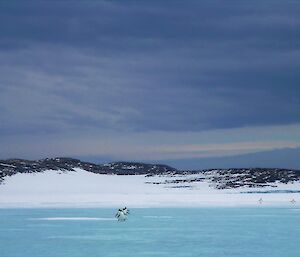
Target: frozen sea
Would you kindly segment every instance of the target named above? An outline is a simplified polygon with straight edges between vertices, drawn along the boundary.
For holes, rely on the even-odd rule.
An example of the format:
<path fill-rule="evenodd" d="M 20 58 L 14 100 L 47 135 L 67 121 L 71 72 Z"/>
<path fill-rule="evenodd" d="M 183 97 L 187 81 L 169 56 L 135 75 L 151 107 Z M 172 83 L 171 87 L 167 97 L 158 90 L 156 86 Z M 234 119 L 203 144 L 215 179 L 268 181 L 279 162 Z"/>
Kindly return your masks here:
<path fill-rule="evenodd" d="M 118 222 L 114 219 L 115 209 L 0 209 L 0 257 L 6 257 L 155 257 L 272 257 L 300 257 L 300 209 L 296 207 L 292 208 L 271 208 L 262 206 L 253 208 L 175 208 L 131 209 L 131 213 L 127 222 Z"/>

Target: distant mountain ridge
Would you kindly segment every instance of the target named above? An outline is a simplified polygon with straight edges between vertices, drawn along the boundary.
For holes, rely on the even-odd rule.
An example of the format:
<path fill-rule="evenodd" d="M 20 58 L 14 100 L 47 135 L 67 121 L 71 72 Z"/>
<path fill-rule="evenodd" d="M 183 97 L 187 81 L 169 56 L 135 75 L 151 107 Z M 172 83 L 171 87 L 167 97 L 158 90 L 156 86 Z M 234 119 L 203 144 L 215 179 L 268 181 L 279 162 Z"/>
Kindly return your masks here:
<path fill-rule="evenodd" d="M 177 172 L 176 169 L 167 165 L 155 164 L 149 164 L 134 162 L 116 162 L 105 164 L 96 164 L 88 162 L 84 162 L 77 159 L 61 157 L 56 158 L 48 158 L 35 161 L 29 160 L 20 159 L 16 159 L 0 160 L 0 179 L 6 176 L 10 176 L 19 173 L 31 173 L 42 172 L 48 170 L 74 171 L 74 168 L 80 168 L 87 171 L 100 174 L 132 175 L 151 174 L 160 174 L 170 172 Z"/>
<path fill-rule="evenodd" d="M 63 172 L 74 171 L 78 168 L 94 173 L 101 174 L 130 175 L 144 175 L 148 176 L 163 175 L 182 175 L 182 177 L 171 182 L 174 183 L 190 183 L 199 182 L 205 180 L 214 185 L 215 188 L 222 189 L 244 187 L 263 187 L 271 184 L 282 183 L 291 183 L 296 181 L 300 181 L 300 171 L 298 170 L 267 168 L 249 168 L 194 170 L 186 171 L 178 170 L 167 165 L 159 164 L 151 164 L 135 162 L 116 162 L 104 164 L 96 164 L 88 162 L 84 162 L 77 159 L 69 158 L 60 157 L 56 158 L 48 158 L 36 161 L 19 159 L 0 160 L 0 183 L 3 182 L 6 176 L 11 176 L 20 173 L 36 173 L 43 172 L 47 170 L 61 171 Z M 192 175 L 197 174 L 197 178 L 191 178 L 187 175 Z M 164 183 L 169 184 L 168 179 Z"/>

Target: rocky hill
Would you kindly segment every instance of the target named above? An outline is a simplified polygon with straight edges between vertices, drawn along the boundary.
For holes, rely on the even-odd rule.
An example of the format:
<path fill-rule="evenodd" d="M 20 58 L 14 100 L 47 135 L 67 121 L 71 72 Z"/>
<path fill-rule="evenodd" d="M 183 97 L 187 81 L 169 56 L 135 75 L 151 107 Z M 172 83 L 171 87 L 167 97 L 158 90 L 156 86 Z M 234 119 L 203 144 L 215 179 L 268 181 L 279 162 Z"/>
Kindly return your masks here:
<path fill-rule="evenodd" d="M 101 174 L 131 175 L 152 174 L 161 174 L 171 172 L 176 172 L 177 170 L 167 165 L 138 163 L 134 162 L 117 162 L 105 164 L 97 164 L 86 162 L 81 161 L 77 159 L 67 158 L 48 158 L 40 160 L 34 161 L 29 160 L 17 159 L 0 160 L 0 180 L 2 180 L 7 176 L 11 176 L 18 173 L 31 173 L 42 172 L 48 170 L 74 171 L 74 168 L 80 168 L 90 172 Z"/>

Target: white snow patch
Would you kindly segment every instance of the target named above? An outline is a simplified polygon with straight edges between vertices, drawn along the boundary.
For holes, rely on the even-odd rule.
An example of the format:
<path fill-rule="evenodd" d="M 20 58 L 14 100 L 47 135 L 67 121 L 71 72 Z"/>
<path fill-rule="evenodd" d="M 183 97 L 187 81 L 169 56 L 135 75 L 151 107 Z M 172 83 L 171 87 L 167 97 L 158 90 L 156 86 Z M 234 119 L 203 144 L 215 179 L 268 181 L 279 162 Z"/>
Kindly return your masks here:
<path fill-rule="evenodd" d="M 114 218 L 105 218 L 87 217 L 48 217 L 44 218 L 33 218 L 29 220 L 39 220 L 56 221 L 105 221 L 118 220 Z"/>
<path fill-rule="evenodd" d="M 1 166 L 10 167 L 16 168 L 16 166 L 2 163 L 0 163 Z"/>

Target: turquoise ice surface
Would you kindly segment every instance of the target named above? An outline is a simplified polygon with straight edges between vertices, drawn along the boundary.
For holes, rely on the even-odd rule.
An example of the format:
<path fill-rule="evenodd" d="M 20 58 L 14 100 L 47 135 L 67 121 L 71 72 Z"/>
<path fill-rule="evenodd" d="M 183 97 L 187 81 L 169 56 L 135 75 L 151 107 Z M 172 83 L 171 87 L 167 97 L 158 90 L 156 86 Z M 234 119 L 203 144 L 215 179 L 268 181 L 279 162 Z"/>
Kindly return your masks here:
<path fill-rule="evenodd" d="M 267 208 L 262 206 L 255 208 L 177 208 L 132 209 L 127 222 L 118 222 L 113 219 L 116 211 L 115 209 L 0 209 L 0 257 L 7 257 L 236 257 L 300 257 L 300 209 L 296 208 Z"/>

